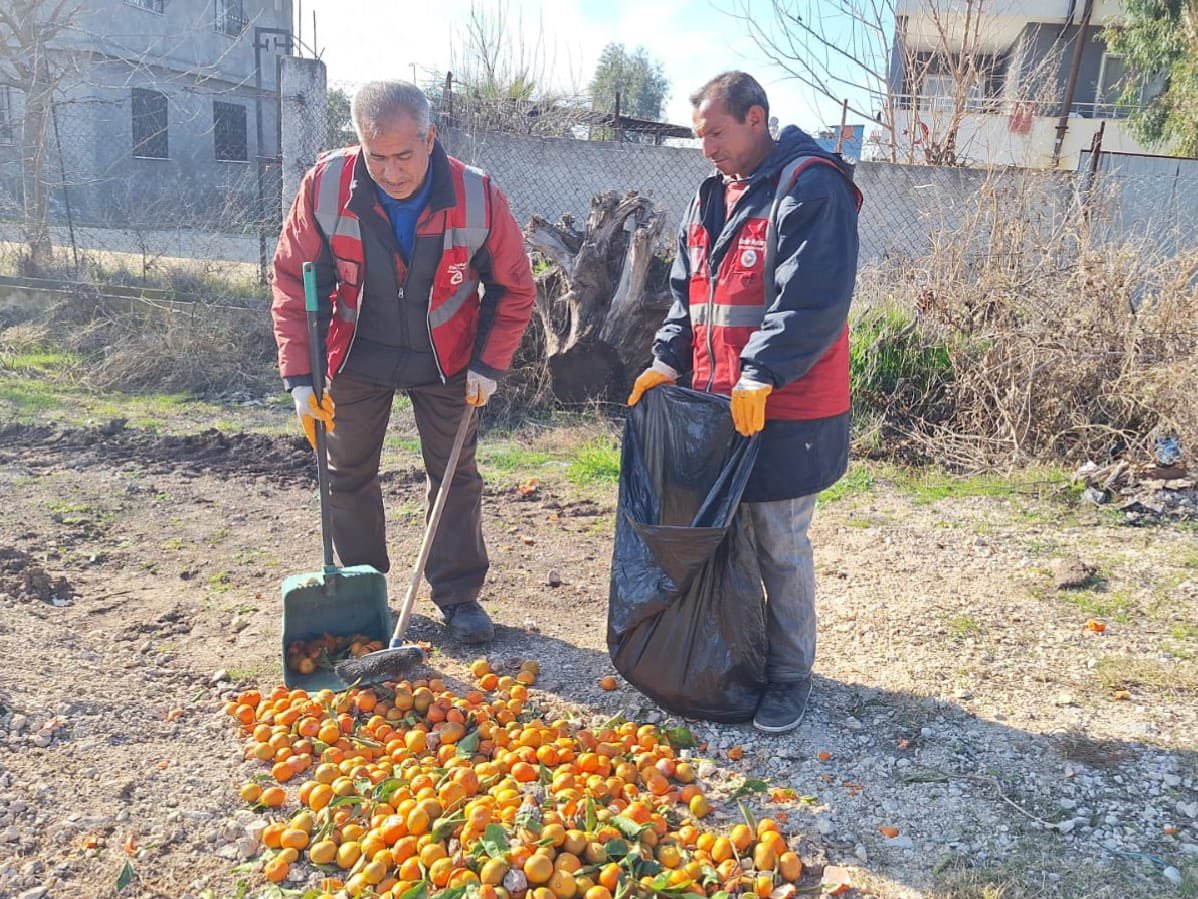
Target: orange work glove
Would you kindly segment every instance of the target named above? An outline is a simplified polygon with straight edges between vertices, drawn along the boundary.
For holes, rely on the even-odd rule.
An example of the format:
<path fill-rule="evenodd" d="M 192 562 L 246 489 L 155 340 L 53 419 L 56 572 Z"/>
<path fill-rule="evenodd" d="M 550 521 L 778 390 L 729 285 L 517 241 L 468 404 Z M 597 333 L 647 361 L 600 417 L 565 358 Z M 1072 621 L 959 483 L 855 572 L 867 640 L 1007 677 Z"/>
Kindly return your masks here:
<path fill-rule="evenodd" d="M 634 383 L 633 389 L 628 398 L 627 403 L 630 407 L 636 405 L 646 391 L 666 383 L 673 383 L 677 380 L 678 372 L 659 360 L 655 360 L 651 367 L 647 369 L 639 375 Z"/>
<path fill-rule="evenodd" d="M 731 392 L 731 414 L 735 428 L 742 436 L 749 437 L 763 429 L 765 422 L 765 410 L 767 398 L 773 391 L 773 386 L 742 376 Z"/>
<path fill-rule="evenodd" d="M 311 446 L 316 450 L 316 423 L 318 419 L 324 422 L 327 431 L 331 433 L 334 429 L 334 416 L 335 406 L 330 394 L 326 390 L 319 404 L 311 386 L 302 385 L 292 388 L 291 393 L 300 423 Z"/>

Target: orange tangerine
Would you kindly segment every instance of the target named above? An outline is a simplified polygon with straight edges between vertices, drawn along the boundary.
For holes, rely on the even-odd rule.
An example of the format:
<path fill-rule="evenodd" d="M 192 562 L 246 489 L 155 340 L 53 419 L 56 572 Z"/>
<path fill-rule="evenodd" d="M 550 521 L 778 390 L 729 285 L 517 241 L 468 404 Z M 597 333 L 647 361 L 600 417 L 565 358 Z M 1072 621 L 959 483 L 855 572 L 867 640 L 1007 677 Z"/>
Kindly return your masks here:
<path fill-rule="evenodd" d="M 710 851 L 711 855 L 713 861 L 718 864 L 732 858 L 734 850 L 733 844 L 729 838 L 721 836 L 716 838 Z"/>
<path fill-rule="evenodd" d="M 526 860 L 523 866 L 524 873 L 530 884 L 543 884 L 548 882 L 553 875 L 554 871 L 553 861 L 548 856 L 535 853 Z"/>
<path fill-rule="evenodd" d="M 747 824 L 741 823 L 733 826 L 730 832 L 729 837 L 733 845 L 739 854 L 743 852 L 754 842 L 754 832 Z"/>
<path fill-rule="evenodd" d="M 778 856 L 777 869 L 779 874 L 784 880 L 792 882 L 799 880 L 803 872 L 803 863 L 797 854 L 792 851 L 787 851 Z"/>
<path fill-rule="evenodd" d="M 298 828 L 289 827 L 282 832 L 280 838 L 280 846 L 285 849 L 292 848 L 297 850 L 306 848 L 309 843 L 309 836 L 306 831 Z"/>
<path fill-rule="evenodd" d="M 286 794 L 282 787 L 278 786 L 271 786 L 264 789 L 259 797 L 259 803 L 264 806 L 274 808 L 282 806 L 286 799 Z"/>
<path fill-rule="evenodd" d="M 331 840 L 322 840 L 312 844 L 308 851 L 309 860 L 314 864 L 323 865 L 331 864 L 335 860 L 337 849 L 337 844 Z"/>
<path fill-rule="evenodd" d="M 268 861 L 263 868 L 263 873 L 266 879 L 272 883 L 278 883 L 285 879 L 289 871 L 289 864 L 280 857 L 275 857 Z"/>

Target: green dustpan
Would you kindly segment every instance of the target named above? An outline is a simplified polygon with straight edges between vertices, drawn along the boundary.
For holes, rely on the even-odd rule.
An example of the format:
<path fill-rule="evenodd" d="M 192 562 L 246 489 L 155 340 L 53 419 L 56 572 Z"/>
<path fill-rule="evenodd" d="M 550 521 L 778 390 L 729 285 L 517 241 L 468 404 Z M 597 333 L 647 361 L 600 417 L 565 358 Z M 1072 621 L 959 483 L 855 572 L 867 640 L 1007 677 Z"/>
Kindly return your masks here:
<path fill-rule="evenodd" d="M 386 577 L 373 567 L 364 565 L 342 568 L 334 566 L 331 530 L 326 435 L 323 423 L 317 421 L 316 448 L 324 562 L 323 570 L 289 576 L 283 583 L 282 653 L 284 681 L 289 688 L 302 688 L 311 692 L 326 688 L 341 690 L 347 686 L 331 668 L 319 667 L 311 674 L 303 674 L 287 667 L 287 648 L 296 641 L 316 639 L 327 634 L 345 637 L 362 634 L 387 646 L 391 633 L 391 615 L 388 604 Z M 318 402 L 324 391 L 324 365 L 321 358 L 317 321 L 318 301 L 313 263 L 305 263 L 303 267 L 306 312 L 313 386 Z"/>

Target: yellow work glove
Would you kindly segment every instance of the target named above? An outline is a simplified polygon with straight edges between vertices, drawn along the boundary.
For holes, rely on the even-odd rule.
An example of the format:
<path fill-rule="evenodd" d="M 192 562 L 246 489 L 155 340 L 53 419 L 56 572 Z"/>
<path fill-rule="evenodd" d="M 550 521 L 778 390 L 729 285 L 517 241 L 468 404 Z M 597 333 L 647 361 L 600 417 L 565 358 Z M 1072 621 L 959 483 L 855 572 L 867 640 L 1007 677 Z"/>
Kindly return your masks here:
<path fill-rule="evenodd" d="M 647 390 L 652 389 L 666 383 L 673 383 L 677 380 L 678 372 L 659 360 L 655 360 L 651 367 L 647 369 L 638 376 L 626 403 L 631 407 L 635 405 Z"/>
<path fill-rule="evenodd" d="M 318 419 L 324 422 L 327 431 L 331 433 L 334 429 L 334 416 L 335 406 L 330 394 L 325 390 L 321 403 L 317 402 L 314 390 L 311 386 L 302 385 L 292 388 L 291 393 L 296 408 L 297 416 L 310 445 L 316 450 L 316 423 Z"/>
<path fill-rule="evenodd" d="M 773 391 L 773 386 L 742 376 L 731 392 L 731 414 L 735 428 L 742 436 L 749 437 L 763 429 L 765 422 L 765 410 L 767 398 Z"/>
<path fill-rule="evenodd" d="M 472 370 L 468 370 L 466 388 L 466 404 L 476 407 L 485 406 L 497 386 L 497 381 Z"/>

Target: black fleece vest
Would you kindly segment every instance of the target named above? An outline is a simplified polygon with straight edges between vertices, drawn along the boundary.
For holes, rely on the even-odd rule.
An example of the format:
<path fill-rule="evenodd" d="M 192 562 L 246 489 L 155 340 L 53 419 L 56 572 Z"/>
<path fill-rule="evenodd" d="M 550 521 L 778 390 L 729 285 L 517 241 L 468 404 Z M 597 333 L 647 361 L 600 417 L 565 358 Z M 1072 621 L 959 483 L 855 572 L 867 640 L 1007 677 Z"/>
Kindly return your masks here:
<path fill-rule="evenodd" d="M 389 220 L 371 196 L 368 208 L 358 208 L 363 246 L 365 278 L 360 303 L 357 331 L 343 371 L 392 387 L 406 387 L 437 383 L 440 378 L 428 331 L 427 317 L 432 278 L 441 247 L 435 238 L 417 236 L 404 283 L 399 283 L 398 274 L 400 266 L 399 248 Z M 355 197 L 351 202 L 355 207 L 366 206 L 367 196 Z"/>

